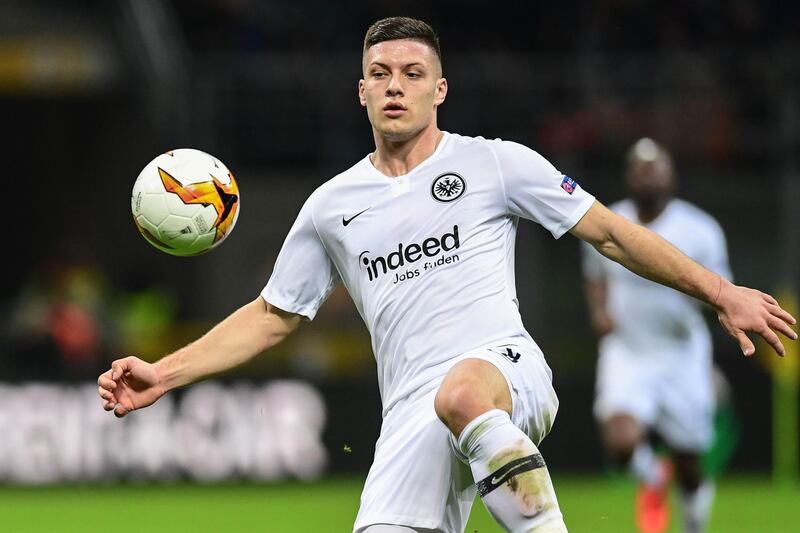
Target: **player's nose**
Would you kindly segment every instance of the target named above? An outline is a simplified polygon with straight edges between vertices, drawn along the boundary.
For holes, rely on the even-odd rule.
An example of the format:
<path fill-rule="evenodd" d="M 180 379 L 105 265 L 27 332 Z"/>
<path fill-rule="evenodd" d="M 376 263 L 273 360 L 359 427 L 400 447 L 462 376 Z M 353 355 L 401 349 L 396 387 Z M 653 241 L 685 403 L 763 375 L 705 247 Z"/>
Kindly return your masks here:
<path fill-rule="evenodd" d="M 403 96 L 403 89 L 400 80 L 400 76 L 392 76 L 387 87 L 386 92 L 386 96 Z"/>

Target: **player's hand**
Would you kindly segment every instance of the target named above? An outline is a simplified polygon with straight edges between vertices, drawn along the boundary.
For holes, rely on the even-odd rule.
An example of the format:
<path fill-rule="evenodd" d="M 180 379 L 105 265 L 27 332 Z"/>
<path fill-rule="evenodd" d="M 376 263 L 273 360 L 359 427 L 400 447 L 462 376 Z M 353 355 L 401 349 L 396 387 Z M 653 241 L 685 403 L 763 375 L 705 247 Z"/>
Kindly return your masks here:
<path fill-rule="evenodd" d="M 790 327 L 798 322 L 792 315 L 780 307 L 779 303 L 770 295 L 753 289 L 737 286 L 724 280 L 717 301 L 714 305 L 717 310 L 719 321 L 728 334 L 737 340 L 744 355 L 749 357 L 755 353 L 755 347 L 753 343 L 747 336 L 747 332 L 757 333 L 766 340 L 779 355 L 785 355 L 785 349 L 777 333 L 780 333 L 793 340 L 798 339 L 798 334 Z"/>
<path fill-rule="evenodd" d="M 614 330 L 615 326 L 613 321 L 608 313 L 604 308 L 591 313 L 591 325 L 594 332 L 598 338 L 602 338 L 610 333 Z"/>
<path fill-rule="evenodd" d="M 105 410 L 114 412 L 115 416 L 122 417 L 134 410 L 149 406 L 161 397 L 166 391 L 159 378 L 155 365 L 144 361 L 136 357 L 127 357 L 113 361 L 111 369 L 100 375 L 98 379 L 98 390 Z"/>

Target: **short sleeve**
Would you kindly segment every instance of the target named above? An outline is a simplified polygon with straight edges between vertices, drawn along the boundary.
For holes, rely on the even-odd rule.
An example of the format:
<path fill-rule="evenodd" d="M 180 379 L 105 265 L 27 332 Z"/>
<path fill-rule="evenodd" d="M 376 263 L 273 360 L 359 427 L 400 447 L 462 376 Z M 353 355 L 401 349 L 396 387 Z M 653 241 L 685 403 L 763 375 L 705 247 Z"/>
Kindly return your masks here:
<path fill-rule="evenodd" d="M 581 264 L 583 276 L 586 280 L 593 282 L 599 282 L 605 279 L 604 261 L 609 261 L 605 257 L 600 254 L 593 246 L 585 242 L 581 242 Z"/>
<path fill-rule="evenodd" d="M 302 315 L 312 321 L 319 308 L 340 281 L 338 271 L 328 255 L 313 222 L 313 195 L 306 202 L 289 232 L 281 249 L 270 278 L 261 295 L 269 303 L 285 311 Z"/>
<path fill-rule="evenodd" d="M 496 156 L 505 189 L 508 210 L 511 214 L 535 221 L 551 232 L 555 238 L 559 238 L 576 224 L 585 214 L 594 202 L 594 197 L 583 189 L 571 178 L 562 174 L 543 157 L 533 150 L 517 143 L 497 140 L 490 143 Z"/>

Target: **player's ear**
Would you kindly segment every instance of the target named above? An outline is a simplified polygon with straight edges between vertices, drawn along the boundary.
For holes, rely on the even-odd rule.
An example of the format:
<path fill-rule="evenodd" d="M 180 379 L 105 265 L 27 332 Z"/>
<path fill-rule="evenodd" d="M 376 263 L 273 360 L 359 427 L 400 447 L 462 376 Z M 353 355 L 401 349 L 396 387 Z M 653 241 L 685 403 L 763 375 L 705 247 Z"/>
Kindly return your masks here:
<path fill-rule="evenodd" d="M 445 100 L 448 88 L 448 84 L 446 79 L 443 77 L 437 80 L 436 85 L 434 101 L 435 106 L 441 105 Z"/>
<path fill-rule="evenodd" d="M 360 104 L 364 107 L 366 107 L 365 88 L 365 83 L 364 79 L 360 79 L 358 83 L 358 95 Z"/>

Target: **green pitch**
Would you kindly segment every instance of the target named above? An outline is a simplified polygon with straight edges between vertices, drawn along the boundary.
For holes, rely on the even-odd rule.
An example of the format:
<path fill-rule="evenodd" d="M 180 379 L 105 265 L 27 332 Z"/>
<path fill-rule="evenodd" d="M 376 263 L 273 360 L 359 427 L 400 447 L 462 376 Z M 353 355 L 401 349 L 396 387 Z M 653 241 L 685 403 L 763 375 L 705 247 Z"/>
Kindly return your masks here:
<path fill-rule="evenodd" d="M 39 488 L 0 487 L 0 530 L 17 533 L 110 531 L 116 533 L 240 532 L 297 533 L 317 532 L 322 533 L 350 532 L 357 507 L 361 484 L 360 479 L 335 479 L 308 484 L 203 486 L 183 484 L 174 486 L 122 485 Z M 796 532 L 800 523 L 800 490 L 776 489 L 764 479 L 756 478 L 725 479 L 719 485 L 711 532 L 727 533 Z M 631 513 L 634 486 L 626 481 L 597 478 L 558 477 L 554 481 L 570 532 L 613 533 L 633 532 Z M 467 533 L 500 532 L 478 502 L 467 528 Z"/>

